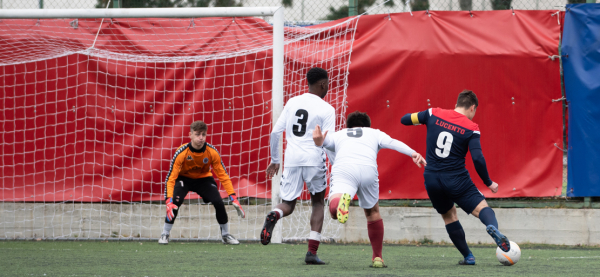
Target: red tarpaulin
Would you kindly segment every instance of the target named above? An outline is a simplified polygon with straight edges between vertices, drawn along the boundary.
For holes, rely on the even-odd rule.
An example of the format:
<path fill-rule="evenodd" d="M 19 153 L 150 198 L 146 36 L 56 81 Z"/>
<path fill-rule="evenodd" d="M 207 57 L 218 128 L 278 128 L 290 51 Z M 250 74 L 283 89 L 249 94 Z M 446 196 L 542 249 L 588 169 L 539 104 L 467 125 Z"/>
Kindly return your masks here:
<path fill-rule="evenodd" d="M 561 98 L 559 67 L 558 59 L 551 60 L 549 56 L 558 55 L 559 26 L 551 11 L 514 11 L 488 11 L 474 12 L 472 18 L 468 12 L 431 12 L 431 18 L 424 12 L 393 14 L 390 21 L 386 14 L 361 17 L 354 44 L 349 76 L 348 111 L 361 110 L 370 114 L 373 126 L 406 143 L 420 153 L 425 154 L 426 126 L 401 126 L 400 117 L 406 113 L 421 111 L 435 107 L 453 109 L 459 92 L 465 89 L 473 90 L 479 98 L 479 107 L 474 119 L 481 131 L 481 143 L 491 179 L 500 185 L 498 194 L 492 194 L 479 179 L 468 154 L 467 167 L 473 180 L 486 197 L 524 197 L 560 195 L 562 186 L 562 151 L 553 144 L 562 145 L 562 104 L 551 100 Z M 384 199 L 413 198 L 427 198 L 421 169 L 417 168 L 408 157 L 383 149 L 378 158 L 380 178 L 380 196 Z"/>
<path fill-rule="evenodd" d="M 265 104 L 270 105 L 271 62 L 269 50 L 245 56 L 206 62 L 189 62 L 173 64 L 117 61 L 75 54 L 49 60 L 1 66 L 0 121 L 1 140 L 0 200 L 8 201 L 133 201 L 162 199 L 165 178 L 174 149 L 187 141 L 188 124 L 201 118 L 209 124 L 209 140 L 224 156 L 224 161 L 239 196 L 270 197 L 264 171 L 270 160 L 268 152 L 268 133 L 270 129 L 270 111 L 263 111 Z M 549 11 L 491 11 L 474 13 L 473 18 L 466 12 L 422 12 L 368 16 L 360 17 L 352 53 L 348 85 L 348 112 L 359 110 L 369 113 L 373 121 L 373 126 L 406 143 L 421 153 L 425 153 L 425 126 L 409 127 L 400 124 L 400 117 L 406 113 L 420 111 L 431 107 L 452 108 L 461 89 L 473 89 L 479 97 L 480 107 L 474 120 L 481 127 L 481 141 L 491 178 L 500 184 L 500 192 L 493 197 L 560 195 L 562 183 L 562 153 L 554 144 L 562 145 L 562 106 L 550 100 L 561 97 L 558 60 L 553 61 L 547 57 L 558 54 L 559 24 Z M 418 169 L 407 156 L 384 149 L 379 155 L 380 193 L 382 199 L 427 198 L 423 184 L 422 169 Z M 228 31 L 257 45 L 269 39 L 270 27 L 251 18 L 237 21 Z M 124 43 L 113 45 L 99 43 L 95 47 L 128 53 L 131 49 L 154 54 L 161 52 L 137 33 L 115 32 Z M 70 34 L 68 43 L 78 51 L 90 47 L 95 31 L 88 34 Z M 492 196 L 479 179 L 468 156 L 467 166 L 475 182 L 488 197 Z M 16 31 L 12 29 L 0 31 L 0 45 L 6 45 Z M 39 44 L 44 39 L 21 41 L 21 46 L 10 51 L 23 51 L 28 43 Z M 226 101 L 211 101 L 215 97 L 231 99 L 236 109 L 228 110 Z M 180 50 L 190 54 L 207 54 L 195 48 Z M 168 23 L 187 27 L 190 20 Z M 299 53 L 287 51 L 289 62 Z M 243 84 L 244 88 L 232 89 L 234 84 Z M 0 56 L 11 54 L 5 51 L 0 51 Z M 183 108 L 191 102 L 194 107 Z M 207 38 L 215 33 L 206 32 Z M 213 77 L 208 85 L 204 81 Z"/>

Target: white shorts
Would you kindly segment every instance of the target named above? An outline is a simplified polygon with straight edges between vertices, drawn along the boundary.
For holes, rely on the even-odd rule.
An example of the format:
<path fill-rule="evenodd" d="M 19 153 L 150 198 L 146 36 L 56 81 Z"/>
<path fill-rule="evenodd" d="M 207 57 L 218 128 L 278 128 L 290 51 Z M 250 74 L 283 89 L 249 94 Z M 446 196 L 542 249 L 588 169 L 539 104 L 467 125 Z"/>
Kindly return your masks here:
<path fill-rule="evenodd" d="M 305 183 L 310 193 L 314 195 L 325 190 L 327 186 L 327 169 L 324 164 L 321 166 L 311 166 L 289 167 L 285 167 L 282 176 L 280 190 L 280 196 L 282 200 L 288 201 L 292 201 L 298 198 L 301 194 Z"/>
<path fill-rule="evenodd" d="M 341 164 L 339 165 L 334 165 L 331 174 L 331 185 L 329 195 L 348 193 L 352 198 L 357 194 L 359 201 L 359 206 L 364 209 L 371 209 L 377 204 L 379 197 L 379 187 L 378 172 L 376 168 L 370 166 L 347 164 Z"/>

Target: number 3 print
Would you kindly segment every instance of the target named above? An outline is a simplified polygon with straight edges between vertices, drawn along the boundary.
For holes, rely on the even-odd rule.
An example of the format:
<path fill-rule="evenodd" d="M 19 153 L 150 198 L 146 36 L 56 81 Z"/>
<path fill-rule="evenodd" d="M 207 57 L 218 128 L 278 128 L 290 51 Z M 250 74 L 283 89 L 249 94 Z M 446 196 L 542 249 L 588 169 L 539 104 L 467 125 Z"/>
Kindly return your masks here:
<path fill-rule="evenodd" d="M 306 131 L 306 126 L 308 118 L 308 113 L 307 111 L 303 109 L 298 109 L 295 115 L 296 116 L 298 117 L 297 124 L 295 124 L 292 128 L 294 136 L 295 135 L 299 137 L 301 137 L 305 135 Z"/>

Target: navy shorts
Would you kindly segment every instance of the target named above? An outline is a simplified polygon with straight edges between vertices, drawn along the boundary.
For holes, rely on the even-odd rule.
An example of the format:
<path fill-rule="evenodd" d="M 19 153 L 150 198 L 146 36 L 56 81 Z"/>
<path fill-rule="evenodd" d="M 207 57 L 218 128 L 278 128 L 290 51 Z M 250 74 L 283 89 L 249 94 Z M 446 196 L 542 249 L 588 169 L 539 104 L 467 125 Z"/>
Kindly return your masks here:
<path fill-rule="evenodd" d="M 425 186 L 429 197 L 432 202 L 434 208 L 441 214 L 445 214 L 453 207 L 455 202 L 460 207 L 469 215 L 477 206 L 481 201 L 485 200 L 485 198 L 472 181 L 468 172 L 469 171 L 454 173 L 426 171 L 424 173 Z"/>

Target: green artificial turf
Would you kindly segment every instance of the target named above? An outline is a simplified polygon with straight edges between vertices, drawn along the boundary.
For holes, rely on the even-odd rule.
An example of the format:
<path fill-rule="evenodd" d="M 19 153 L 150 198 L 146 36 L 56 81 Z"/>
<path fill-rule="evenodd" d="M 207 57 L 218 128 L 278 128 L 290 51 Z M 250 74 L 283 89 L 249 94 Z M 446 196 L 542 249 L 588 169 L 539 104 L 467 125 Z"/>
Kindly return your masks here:
<path fill-rule="evenodd" d="M 522 258 L 516 265 L 509 267 L 500 265 L 495 256 L 495 246 L 475 246 L 471 248 L 477 260 L 477 266 L 460 266 L 456 264 L 461 257 L 458 251 L 452 246 L 434 245 L 384 245 L 383 257 L 388 268 L 380 269 L 370 268 L 371 245 L 343 244 L 321 244 L 317 255 L 329 264 L 323 266 L 305 265 L 303 261 L 307 250 L 307 244 L 273 244 L 266 246 L 256 243 L 245 243 L 235 246 L 209 242 L 172 242 L 168 245 L 158 245 L 156 241 L 138 242 L 60 241 L 1 241 L 0 246 L 0 275 L 5 276 L 228 276 L 545 276 L 594 276 L 600 273 L 600 248 L 581 248 L 535 245 L 522 245 Z"/>

